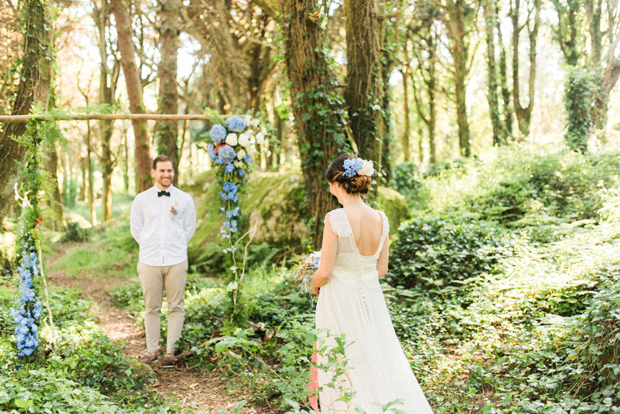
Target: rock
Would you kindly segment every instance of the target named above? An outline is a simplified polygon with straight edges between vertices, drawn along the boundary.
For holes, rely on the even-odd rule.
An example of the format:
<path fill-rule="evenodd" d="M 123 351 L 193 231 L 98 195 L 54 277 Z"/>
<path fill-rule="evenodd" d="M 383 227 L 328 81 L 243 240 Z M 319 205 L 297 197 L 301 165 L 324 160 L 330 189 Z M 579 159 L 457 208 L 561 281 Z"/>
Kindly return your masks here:
<path fill-rule="evenodd" d="M 250 193 L 248 198 L 242 202 L 242 210 L 249 213 L 249 229 L 257 229 L 252 241 L 253 245 L 265 243 L 274 248 L 299 253 L 303 252 L 302 239 L 309 237 L 305 225 L 307 214 L 304 200 L 305 196 L 301 183 L 301 177 L 298 171 L 289 171 L 281 173 L 263 172 L 253 172 L 248 185 Z M 220 210 L 220 199 L 218 185 L 211 185 L 215 175 L 211 171 L 194 179 L 194 185 L 182 187 L 184 191 L 188 191 L 196 200 L 201 199 L 200 204 L 197 208 L 197 218 L 198 224 L 196 234 L 188 246 L 188 254 L 191 264 L 204 267 L 207 272 L 211 270 L 219 271 L 218 264 L 221 260 L 224 244 L 219 236 L 224 217 Z M 391 188 L 379 187 L 378 208 L 386 213 L 390 221 L 390 233 L 394 234 L 398 229 L 400 222 L 409 218 L 409 211 L 404 197 Z M 202 188 L 207 189 L 201 193 Z"/>

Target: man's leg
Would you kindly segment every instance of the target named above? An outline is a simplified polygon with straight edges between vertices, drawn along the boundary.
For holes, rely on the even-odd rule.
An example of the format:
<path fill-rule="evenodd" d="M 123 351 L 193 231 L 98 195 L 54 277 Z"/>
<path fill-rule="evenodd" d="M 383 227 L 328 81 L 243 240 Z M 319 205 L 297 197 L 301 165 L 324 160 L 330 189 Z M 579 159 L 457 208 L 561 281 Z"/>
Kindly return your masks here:
<path fill-rule="evenodd" d="M 173 354 L 176 341 L 180 338 L 184 320 L 184 303 L 185 289 L 187 277 L 188 265 L 187 261 L 171 266 L 165 276 L 164 281 L 169 312 L 168 317 L 167 350 L 167 354 Z"/>
<path fill-rule="evenodd" d="M 150 266 L 140 262 L 138 264 L 138 272 L 144 297 L 145 307 L 145 320 L 146 342 L 148 352 L 155 354 L 158 350 L 160 331 L 161 319 L 161 309 L 163 293 L 163 281 L 162 270 L 160 267 Z"/>

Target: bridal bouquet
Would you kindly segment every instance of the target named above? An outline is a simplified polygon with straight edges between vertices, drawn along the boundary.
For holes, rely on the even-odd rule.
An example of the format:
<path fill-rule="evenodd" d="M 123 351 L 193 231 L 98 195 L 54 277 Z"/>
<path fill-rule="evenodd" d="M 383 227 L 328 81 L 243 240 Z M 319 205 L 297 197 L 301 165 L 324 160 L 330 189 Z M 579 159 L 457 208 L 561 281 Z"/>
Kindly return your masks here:
<path fill-rule="evenodd" d="M 312 293 L 311 283 L 315 272 L 318 270 L 321 258 L 321 251 L 315 251 L 308 256 L 304 258 L 304 256 L 300 257 L 303 259 L 299 265 L 295 275 L 297 279 L 301 289 L 302 293 Z"/>

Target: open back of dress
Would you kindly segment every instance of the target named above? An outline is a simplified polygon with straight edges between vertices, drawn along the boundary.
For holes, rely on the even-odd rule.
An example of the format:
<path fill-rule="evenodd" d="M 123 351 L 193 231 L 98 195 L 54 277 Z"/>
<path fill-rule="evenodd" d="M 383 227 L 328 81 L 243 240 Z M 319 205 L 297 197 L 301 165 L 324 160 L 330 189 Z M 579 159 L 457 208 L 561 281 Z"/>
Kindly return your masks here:
<path fill-rule="evenodd" d="M 377 261 L 389 232 L 389 222 L 384 213 L 379 211 L 383 222 L 381 241 L 376 253 L 369 256 L 359 254 L 348 219 L 343 209 L 336 209 L 327 214 L 334 233 L 338 236 L 338 249 L 333 274 L 328 283 L 321 288 L 316 310 L 316 328 L 330 335 L 321 334 L 319 346 L 333 347 L 336 343 L 334 337 L 345 333 L 348 346 L 345 351 L 348 366 L 344 374 L 335 379 L 331 371 L 319 370 L 319 385 L 323 389 L 318 393 L 322 413 L 356 413 L 355 408 L 359 407 L 368 414 L 384 413 L 380 407 L 392 401 L 401 400 L 401 405 L 394 406 L 406 414 L 432 414 L 432 410 L 425 397 L 408 363 L 394 330 L 378 279 Z M 341 400 L 344 391 L 356 393 L 353 399 L 347 402 Z M 319 366 L 328 362 L 326 357 L 319 355 Z M 336 388 L 326 387 L 329 383 L 337 384 Z"/>

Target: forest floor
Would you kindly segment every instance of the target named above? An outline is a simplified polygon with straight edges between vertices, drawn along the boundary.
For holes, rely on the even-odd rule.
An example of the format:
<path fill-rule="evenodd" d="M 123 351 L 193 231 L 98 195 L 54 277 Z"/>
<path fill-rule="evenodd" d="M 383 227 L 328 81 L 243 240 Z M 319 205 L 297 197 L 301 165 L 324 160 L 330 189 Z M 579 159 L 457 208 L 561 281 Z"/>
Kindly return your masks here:
<path fill-rule="evenodd" d="M 110 338 L 122 344 L 125 356 L 134 360 L 145 353 L 145 334 L 143 329 L 136 324 L 134 316 L 128 311 L 115 306 L 110 297 L 110 293 L 116 288 L 130 282 L 129 279 L 114 277 L 105 274 L 96 276 L 70 275 L 60 271 L 53 271 L 48 276 L 49 285 L 76 289 L 95 301 L 98 306 L 99 322 Z M 184 409 L 197 409 L 210 413 L 218 413 L 220 409 L 232 410 L 238 402 L 248 397 L 238 393 L 230 395 L 226 380 L 217 367 L 214 371 L 202 370 L 198 373 L 194 368 L 178 365 L 174 368 L 164 368 L 156 362 L 152 367 L 157 379 L 153 387 L 161 396 L 178 400 Z M 243 408 L 244 413 L 255 414 L 271 413 L 275 412 L 267 407 L 253 406 L 248 403 Z M 50 269 L 52 263 L 58 260 L 80 244 L 73 244 L 60 247 L 55 256 L 49 259 Z"/>

